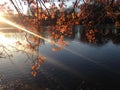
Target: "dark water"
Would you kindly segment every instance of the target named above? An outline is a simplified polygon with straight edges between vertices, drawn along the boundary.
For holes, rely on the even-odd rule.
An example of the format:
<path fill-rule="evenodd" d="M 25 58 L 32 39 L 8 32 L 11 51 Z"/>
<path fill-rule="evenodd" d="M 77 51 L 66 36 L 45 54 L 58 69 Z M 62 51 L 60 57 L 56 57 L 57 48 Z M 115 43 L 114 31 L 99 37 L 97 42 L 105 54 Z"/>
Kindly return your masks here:
<path fill-rule="evenodd" d="M 80 26 L 75 26 L 72 35 L 68 37 L 69 36 L 65 36 L 64 40 L 69 42 L 69 46 L 55 52 L 51 51 L 54 46 L 54 45 L 47 43 L 49 42 L 44 42 L 39 48 L 39 54 L 46 57 L 46 58 L 45 62 L 41 64 L 40 68 L 37 70 L 37 74 L 36 77 L 32 76 L 31 73 L 32 72 L 31 65 L 34 62 L 28 58 L 24 53 L 18 52 L 10 52 L 15 56 L 10 59 L 6 58 L 0 58 L 0 90 L 31 90 L 120 90 L 120 29 L 118 29 L 111 27 L 103 27 L 92 29 L 94 28 L 84 28 Z M 17 34 L 15 37 L 16 34 L 11 34 L 12 38 L 13 37 L 21 38 L 21 35 Z M 43 36 L 48 37 L 46 33 L 45 32 Z M 8 37 L 10 38 L 9 34 Z"/>

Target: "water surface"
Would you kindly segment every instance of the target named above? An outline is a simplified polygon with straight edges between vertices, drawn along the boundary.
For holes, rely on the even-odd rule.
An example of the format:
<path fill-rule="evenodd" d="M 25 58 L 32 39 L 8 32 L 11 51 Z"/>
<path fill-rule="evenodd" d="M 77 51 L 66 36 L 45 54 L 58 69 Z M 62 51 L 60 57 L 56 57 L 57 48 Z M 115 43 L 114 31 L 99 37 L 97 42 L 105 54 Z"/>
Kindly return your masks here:
<path fill-rule="evenodd" d="M 37 71 L 36 69 L 37 74 L 35 78 L 31 73 L 32 71 L 31 65 L 36 62 L 35 60 L 31 60 L 26 54 L 21 52 L 17 52 L 11 49 L 11 54 L 13 54 L 13 56 L 11 59 L 7 58 L 0 58 L 0 89 L 3 90 L 6 88 L 9 90 L 41 90 L 91 90 L 95 89 L 96 90 L 104 90 L 102 89 L 109 90 L 107 89 L 119 90 L 120 88 L 120 56 L 120 29 L 118 29 L 111 27 L 102 27 L 93 29 L 85 28 L 84 28 L 80 26 L 75 26 L 73 29 L 72 35 L 66 36 L 64 36 L 64 41 L 67 41 L 69 44 L 69 46 L 63 46 L 65 47 L 59 50 L 53 51 L 52 50 L 55 46 L 45 41 L 41 41 L 42 43 L 37 50 L 37 51 L 41 56 L 45 56 L 46 58 L 45 62 L 41 63 L 40 67 Z M 21 33 L 5 33 L 5 37 L 9 38 L 15 38 L 15 40 L 24 41 L 25 39 Z M 45 30 L 41 35 L 49 39 L 49 37 L 51 33 L 50 32 L 48 33 L 46 29 Z"/>

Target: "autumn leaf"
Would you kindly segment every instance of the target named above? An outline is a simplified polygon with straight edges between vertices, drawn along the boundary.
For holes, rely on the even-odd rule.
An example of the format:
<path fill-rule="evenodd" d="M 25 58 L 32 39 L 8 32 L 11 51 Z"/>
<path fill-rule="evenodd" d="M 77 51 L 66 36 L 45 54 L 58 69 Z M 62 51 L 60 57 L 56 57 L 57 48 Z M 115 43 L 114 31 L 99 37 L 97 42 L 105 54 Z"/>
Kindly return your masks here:
<path fill-rule="evenodd" d="M 32 70 L 36 70 L 36 66 L 34 65 L 32 65 Z"/>
<path fill-rule="evenodd" d="M 37 74 L 37 72 L 36 71 L 32 71 L 31 75 L 32 74 L 35 78 Z"/>

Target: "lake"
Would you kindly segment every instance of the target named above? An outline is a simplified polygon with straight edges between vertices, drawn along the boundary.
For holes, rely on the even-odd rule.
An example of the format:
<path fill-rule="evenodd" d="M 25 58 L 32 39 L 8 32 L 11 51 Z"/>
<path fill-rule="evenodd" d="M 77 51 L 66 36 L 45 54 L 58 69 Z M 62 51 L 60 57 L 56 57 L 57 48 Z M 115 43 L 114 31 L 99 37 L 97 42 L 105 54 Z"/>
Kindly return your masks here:
<path fill-rule="evenodd" d="M 36 48 L 38 49 L 32 50 L 25 50 L 27 51 L 23 51 L 29 47 L 22 48 L 18 46 L 22 44 L 20 42 L 25 43 L 27 43 L 25 39 L 25 33 L 20 33 L 14 32 L 10 33 L 2 32 L 2 36 L 0 36 L 0 50 L 1 48 L 0 55 L 0 90 L 104 90 L 102 89 L 109 90 L 120 90 L 120 29 L 109 26 L 92 28 L 86 28 L 78 25 L 78 26 L 73 27 L 73 31 L 66 33 L 68 34 L 61 34 L 64 38 L 60 43 L 61 40 L 52 37 L 54 41 L 58 44 L 51 44 L 45 40 L 39 39 L 38 40 L 41 45 Z M 48 30 L 48 28 L 43 28 L 45 29 L 39 34 L 48 39 L 50 39 L 50 37 L 55 35 L 57 37 L 60 33 L 53 34 L 53 31 Z M 38 60 L 36 59 L 38 54 L 43 58 L 45 58 L 46 59 L 38 64 Z M 15 42 L 19 41 L 17 45 L 11 44 L 13 41 Z M 3 45 L 7 46 L 8 50 L 2 46 L 2 42 L 4 44 Z M 39 66 L 39 68 L 35 69 L 35 65 Z M 31 38 L 31 35 L 27 35 L 30 36 Z"/>

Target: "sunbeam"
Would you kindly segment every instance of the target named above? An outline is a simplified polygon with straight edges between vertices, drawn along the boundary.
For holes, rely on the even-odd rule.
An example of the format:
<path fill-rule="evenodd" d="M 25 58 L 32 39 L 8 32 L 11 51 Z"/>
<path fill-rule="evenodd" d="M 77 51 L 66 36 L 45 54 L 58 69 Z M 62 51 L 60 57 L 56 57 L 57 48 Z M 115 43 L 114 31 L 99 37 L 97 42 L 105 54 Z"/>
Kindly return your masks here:
<path fill-rule="evenodd" d="M 41 36 L 35 33 L 28 30 L 23 27 L 12 22 L 8 20 L 1 16 L 0 19 L 0 21 L 4 22 L 12 26 L 22 30 L 23 31 L 35 36 L 44 40 L 51 43 L 52 41 Z"/>
<path fill-rule="evenodd" d="M 0 19 L 0 21 L 4 22 L 12 26 L 22 30 L 23 31 L 35 36 L 44 40 L 50 43 L 55 42 L 53 41 L 48 39 L 33 32 L 28 30 L 29 29 L 26 29 L 23 27 L 12 22 L 8 20 L 1 16 Z M 80 57 L 92 62 L 96 64 L 97 64 L 95 61 L 89 58 L 84 56 L 85 55 L 78 54 L 78 53 L 73 51 L 69 49 L 64 47 L 65 50 L 72 53 L 73 54 L 74 54 Z M 53 43 L 56 45 L 60 47 L 61 46 L 56 43 Z"/>
<path fill-rule="evenodd" d="M 21 26 L 14 23 L 8 20 L 1 16 L 0 19 L 0 21 L 4 22 L 19 29 L 21 29 L 21 30 L 26 32 L 37 37 L 42 39 L 46 41 L 51 43 L 55 41 L 52 41 L 48 39 L 37 34 L 26 29 Z M 73 52 L 73 51 L 64 47 L 64 49 L 68 51 L 68 52 L 72 52 L 71 53 L 81 57 L 88 60 L 93 62 L 92 60 L 84 56 L 77 53 L 78 52 Z M 56 45 L 60 47 L 61 46 L 56 43 L 53 43 Z M 96 62 L 94 62 L 94 63 L 95 63 Z"/>
<path fill-rule="evenodd" d="M 24 27 L 14 23 L 4 18 L 5 17 L 0 16 L 0 21 L 3 22 L 4 22 L 14 27 L 22 30 L 23 31 L 35 36 L 44 40 L 55 45 L 59 47 L 62 47 L 60 45 L 51 40 L 37 34 L 31 31 L 29 31 L 29 30 L 24 28 Z M 99 63 L 95 60 L 85 56 L 86 55 L 83 55 L 77 52 L 72 50 L 65 47 L 63 47 L 63 49 L 73 54 L 82 58 L 95 64 L 106 69 L 107 70 L 111 71 L 116 73 L 116 72 L 111 70 L 110 68 L 103 64 Z M 33 54 L 31 52 L 27 51 L 28 52 L 31 54 Z M 34 53 L 37 54 L 39 53 Z M 16 28 L 16 30 L 17 30 L 17 29 Z M 16 46 L 16 48 L 17 48 L 17 47 Z"/>

